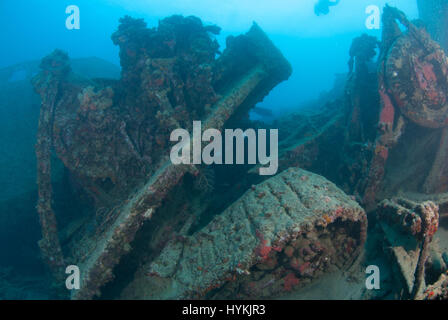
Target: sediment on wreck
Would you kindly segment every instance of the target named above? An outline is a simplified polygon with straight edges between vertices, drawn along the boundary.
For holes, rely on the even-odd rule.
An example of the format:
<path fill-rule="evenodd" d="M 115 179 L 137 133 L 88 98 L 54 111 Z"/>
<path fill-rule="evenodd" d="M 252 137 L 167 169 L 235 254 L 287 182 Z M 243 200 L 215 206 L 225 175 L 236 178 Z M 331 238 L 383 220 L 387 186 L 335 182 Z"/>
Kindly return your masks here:
<path fill-rule="evenodd" d="M 197 175 L 199 169 L 189 165 L 174 166 L 168 158 L 170 148 L 169 137 L 172 130 L 179 128 L 191 129 L 192 120 L 203 120 L 202 129 L 212 128 L 221 129 L 229 118 L 245 112 L 264 97 L 278 83 L 288 78 L 292 67 L 255 23 L 247 34 L 230 38 L 226 50 L 216 59 L 218 44 L 211 35 L 220 31 L 217 26 L 206 26 L 196 17 L 173 16 L 160 21 L 158 28 L 149 29 L 143 21 L 125 17 L 111 39 L 120 47 L 120 58 L 122 66 L 122 77 L 119 81 L 106 79 L 84 79 L 70 72 L 50 94 L 55 103 L 54 116 L 49 118 L 54 132 L 45 132 L 45 137 L 76 181 L 88 192 L 94 201 L 95 214 L 82 218 L 76 233 L 63 248 L 66 260 L 79 266 L 81 271 L 81 289 L 73 292 L 73 299 L 88 299 L 101 294 L 101 287 L 115 277 L 112 271 L 123 255 L 132 250 L 130 245 L 144 222 L 151 219 L 173 187 L 179 184 L 187 172 Z M 36 90 L 41 93 L 50 76 L 44 69 L 37 77 L 39 81 Z M 45 58 L 52 63 L 56 62 L 54 55 Z"/>
<path fill-rule="evenodd" d="M 207 225 L 190 236 L 176 238 L 169 242 L 158 258 L 140 268 L 132 282 L 123 291 L 121 298 L 132 299 L 236 298 L 243 299 L 272 298 L 300 288 L 326 273 L 339 269 L 348 268 L 362 252 L 366 236 L 367 220 L 362 208 L 333 184 L 322 177 L 297 168 L 290 168 L 276 176 L 254 186 Z"/>

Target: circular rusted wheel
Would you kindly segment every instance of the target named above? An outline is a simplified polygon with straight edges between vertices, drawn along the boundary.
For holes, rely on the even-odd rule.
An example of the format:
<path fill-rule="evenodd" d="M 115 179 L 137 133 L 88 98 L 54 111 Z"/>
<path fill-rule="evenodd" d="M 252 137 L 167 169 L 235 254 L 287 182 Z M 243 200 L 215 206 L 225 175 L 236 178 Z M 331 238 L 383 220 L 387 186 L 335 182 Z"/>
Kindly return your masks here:
<path fill-rule="evenodd" d="M 413 37 L 408 33 L 399 37 L 394 43 L 390 49 L 386 58 L 385 65 L 385 83 L 389 93 L 393 99 L 396 105 L 407 118 L 421 126 L 433 128 L 439 128 L 448 126 L 448 61 L 443 51 L 435 44 L 435 51 L 428 53 L 426 49 Z"/>

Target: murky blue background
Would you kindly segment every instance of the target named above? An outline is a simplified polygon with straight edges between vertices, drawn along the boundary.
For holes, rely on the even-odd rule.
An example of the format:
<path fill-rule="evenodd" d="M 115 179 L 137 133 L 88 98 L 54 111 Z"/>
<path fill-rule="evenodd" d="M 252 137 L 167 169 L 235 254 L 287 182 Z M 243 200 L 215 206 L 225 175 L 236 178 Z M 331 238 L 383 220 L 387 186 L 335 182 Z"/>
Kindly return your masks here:
<path fill-rule="evenodd" d="M 277 111 L 281 109 L 298 107 L 303 102 L 317 97 L 319 93 L 332 87 L 335 74 L 347 72 L 348 51 L 352 39 L 364 32 L 380 37 L 380 30 L 369 30 L 364 26 L 368 15 L 364 12 L 369 5 L 376 5 L 382 9 L 385 3 L 399 7 L 412 19 L 418 16 L 416 0 L 341 0 L 337 6 L 330 8 L 330 14 L 318 16 L 314 13 L 315 0 L 154 0 L 75 0 L 71 1 L 51 0 L 1 0 L 0 5 L 0 36 L 3 48 L 0 52 L 0 67 L 6 66 L 27 60 L 40 59 L 55 48 L 64 49 L 73 58 L 96 56 L 119 65 L 118 48 L 111 43 L 110 36 L 117 27 L 119 18 L 126 14 L 140 18 L 144 18 L 150 27 L 156 26 L 159 19 L 173 14 L 196 15 L 206 23 L 217 24 L 223 29 L 219 41 L 223 46 L 226 35 L 246 32 L 254 20 L 260 25 L 292 64 L 294 72 L 289 81 L 278 86 L 264 101 L 261 106 Z M 69 5 L 76 5 L 80 8 L 81 26 L 80 30 L 67 30 L 65 26 L 66 15 L 65 8 Z"/>

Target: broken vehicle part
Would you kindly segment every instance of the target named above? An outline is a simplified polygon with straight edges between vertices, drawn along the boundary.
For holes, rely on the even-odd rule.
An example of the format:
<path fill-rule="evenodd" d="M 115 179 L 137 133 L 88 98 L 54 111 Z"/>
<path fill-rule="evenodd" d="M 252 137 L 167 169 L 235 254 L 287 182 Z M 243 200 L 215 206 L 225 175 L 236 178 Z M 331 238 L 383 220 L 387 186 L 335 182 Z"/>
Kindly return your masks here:
<path fill-rule="evenodd" d="M 375 145 L 374 156 L 370 166 L 370 170 L 364 200 L 367 206 L 371 208 L 375 201 L 376 195 L 383 182 L 385 167 L 391 151 L 390 149 L 395 147 L 411 122 L 420 127 L 443 131 L 448 124 L 448 102 L 447 98 L 448 82 L 448 60 L 440 45 L 433 41 L 425 30 L 417 27 L 408 21 L 404 13 L 395 8 L 386 5 L 383 16 L 383 37 L 379 62 L 378 81 L 379 85 L 378 89 L 381 99 L 381 109 L 379 123 L 380 132 Z M 425 192 L 442 192 L 441 187 L 447 184 L 442 179 L 434 180 L 434 171 L 439 172 L 443 169 L 441 163 L 447 163 L 443 160 L 444 152 L 439 152 L 433 164 L 432 172 L 427 179 L 425 186 Z M 403 33 L 399 27 L 397 21 L 401 23 L 408 31 Z M 442 133 L 442 145 L 446 144 L 446 134 Z"/>
<path fill-rule="evenodd" d="M 159 257 L 137 271 L 135 278 L 123 292 L 121 298 L 132 299 L 187 299 L 207 297 L 217 299 L 236 297 L 242 299 L 271 298 L 299 288 L 328 272 L 349 267 L 362 252 L 366 236 L 367 218 L 361 207 L 332 183 L 320 176 L 297 168 L 291 168 L 257 185 L 255 185 L 223 212 L 215 217 L 207 226 L 191 235 L 174 239 L 164 248 Z"/>

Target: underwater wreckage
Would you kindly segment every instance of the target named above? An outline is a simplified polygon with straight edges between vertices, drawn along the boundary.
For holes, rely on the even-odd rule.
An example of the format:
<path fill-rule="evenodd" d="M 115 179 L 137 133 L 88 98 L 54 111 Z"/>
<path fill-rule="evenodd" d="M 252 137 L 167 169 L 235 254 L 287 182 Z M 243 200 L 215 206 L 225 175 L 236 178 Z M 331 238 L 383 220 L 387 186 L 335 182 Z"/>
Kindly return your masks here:
<path fill-rule="evenodd" d="M 176 128 L 190 128 L 193 119 L 204 119 L 203 128 L 221 128 L 234 113 L 246 111 L 265 96 L 273 86 L 289 77 L 292 68 L 258 26 L 254 25 L 247 34 L 227 40 L 228 46 L 219 59 L 215 59 L 218 43 L 209 36 L 209 32 L 217 32 L 216 27 L 204 27 L 198 18 L 174 16 L 161 21 L 157 29 L 147 29 L 143 21 L 125 17 L 116 33 L 112 36 L 114 43 L 120 46 L 120 57 L 123 70 L 121 81 L 78 79 L 70 73 L 68 57 L 58 50 L 41 62 L 42 71 L 34 80 L 36 90 L 41 93 L 42 103 L 36 150 L 38 161 L 39 211 L 43 234 L 40 246 L 44 257 L 58 279 L 63 277 L 66 258 L 79 264 L 83 274 L 82 289 L 74 293 L 74 298 L 90 298 L 99 293 L 99 288 L 113 278 L 113 269 L 123 255 L 131 250 L 130 243 L 145 220 L 150 219 L 170 191 L 188 171 L 196 175 L 197 168 L 186 165 L 173 165 L 169 160 L 169 133 Z M 51 207 L 51 151 L 53 147 L 66 166 L 95 200 L 95 206 L 105 212 L 95 232 L 86 232 L 70 244 L 71 258 L 65 257 L 58 239 L 55 215 Z"/>
<path fill-rule="evenodd" d="M 354 39 L 349 64 L 353 66 L 348 76 L 343 99 L 328 102 L 321 112 L 302 117 L 307 121 L 297 129 L 293 129 L 289 119 L 275 125 L 289 129 L 284 139 L 280 138 L 280 170 L 293 164 L 322 175 L 334 182 L 349 194 L 354 194 L 369 214 L 370 238 L 373 243 L 376 236 L 385 237 L 385 241 L 379 241 L 375 246 L 384 246 L 392 251 L 386 258 L 392 269 L 401 275 L 394 286 L 408 289 L 396 294 L 395 298 L 446 298 L 446 260 L 441 257 L 441 250 L 436 242 L 429 245 L 438 228 L 439 215 L 446 216 L 445 197 L 447 191 L 446 176 L 444 166 L 447 162 L 445 141 L 448 82 L 448 59 L 438 43 L 432 40 L 426 30 L 407 20 L 405 13 L 386 5 L 383 15 L 383 34 L 381 44 L 368 35 Z M 375 56 L 373 52 L 377 46 L 381 47 L 377 71 L 369 71 L 367 64 Z M 424 280 L 439 279 L 443 289 L 437 291 L 425 289 Z M 381 201 L 399 202 L 392 210 Z M 334 152 L 334 142 L 339 141 L 343 146 Z M 414 230 L 401 230 L 405 225 L 414 225 Z M 401 32 L 398 23 L 402 24 L 408 31 Z M 413 238 L 412 244 L 405 242 L 409 237 Z M 436 271 L 430 271 L 435 264 L 439 266 Z M 430 245 L 431 256 L 427 253 Z"/>
<path fill-rule="evenodd" d="M 172 164 L 169 160 L 169 132 L 178 128 L 190 129 L 194 120 L 202 120 L 202 130 L 230 128 L 247 121 L 247 112 L 279 83 L 288 79 L 292 71 L 289 63 L 256 24 L 244 35 L 227 38 L 227 48 L 216 58 L 219 44 L 209 35 L 220 31 L 217 26 L 204 26 L 198 18 L 175 16 L 161 20 L 158 27 L 149 29 L 143 21 L 125 17 L 111 39 L 120 47 L 121 80 L 84 78 L 71 72 L 68 56 L 59 50 L 42 60 L 41 71 L 32 81 L 42 100 L 36 148 L 38 163 L 39 212 L 43 237 L 40 243 L 42 255 L 58 282 L 66 276 L 65 267 L 70 264 L 79 265 L 81 272 L 81 288 L 71 292 L 71 299 L 111 298 L 136 299 L 192 298 L 221 299 L 229 298 L 252 299 L 288 297 L 336 270 L 347 272 L 368 264 L 380 249 L 387 270 L 399 270 L 389 275 L 390 286 L 375 293 L 364 291 L 357 298 L 382 298 L 386 296 L 421 299 L 448 298 L 447 261 L 437 241 L 438 221 L 448 213 L 448 185 L 445 180 L 448 72 L 446 55 L 426 31 L 410 21 L 398 9 L 386 7 L 383 13 L 383 41 L 363 36 L 354 40 L 350 54 L 350 67 L 343 96 L 329 101 L 312 113 L 303 112 L 274 122 L 271 127 L 279 129 L 279 173 L 272 177 L 260 177 L 253 166 L 240 171 L 238 184 L 211 194 L 217 170 L 201 166 Z M 60 230 L 52 204 L 51 157 L 52 149 L 91 201 L 88 210 Z M 376 72 L 368 68 L 378 45 L 381 51 Z M 406 28 L 406 32 L 399 31 L 398 22 Z"/>

